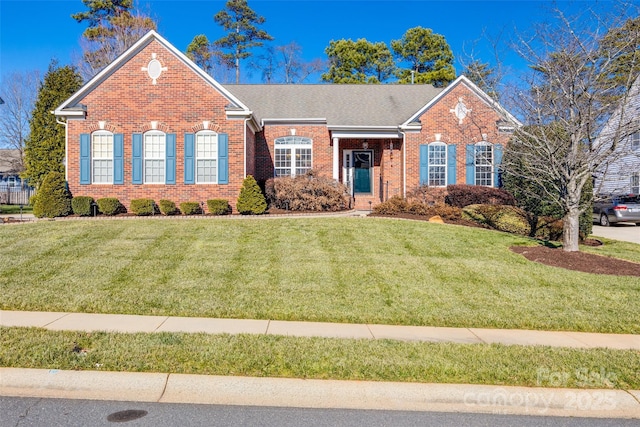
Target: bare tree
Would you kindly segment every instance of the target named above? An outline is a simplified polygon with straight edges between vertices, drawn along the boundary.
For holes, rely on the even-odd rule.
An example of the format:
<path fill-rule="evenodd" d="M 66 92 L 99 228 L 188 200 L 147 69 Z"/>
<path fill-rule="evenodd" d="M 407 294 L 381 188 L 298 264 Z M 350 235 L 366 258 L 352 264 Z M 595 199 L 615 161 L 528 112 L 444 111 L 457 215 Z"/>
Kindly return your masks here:
<path fill-rule="evenodd" d="M 78 65 L 82 77 L 87 81 L 112 62 L 117 57 L 131 46 L 150 30 L 156 30 L 156 24 L 154 20 L 134 7 L 132 0 L 108 0 L 104 1 L 88 0 L 82 1 L 90 10 L 72 15 L 73 19 L 80 23 L 87 21 L 90 25 L 84 32 L 80 43 L 82 51 L 82 59 Z"/>
<path fill-rule="evenodd" d="M 629 111 L 630 98 L 638 95 L 629 89 L 637 75 L 630 66 L 622 79 L 618 59 L 633 46 L 638 46 L 640 41 L 636 35 L 621 41 L 616 45 L 603 47 L 603 39 L 610 30 L 623 26 L 626 19 L 615 18 L 607 19 L 592 11 L 587 11 L 584 15 L 570 18 L 556 9 L 557 20 L 553 23 L 539 24 L 529 38 L 519 37 L 517 51 L 529 64 L 532 71 L 522 77 L 522 84 L 503 93 L 510 110 L 523 120 L 524 125 L 516 130 L 514 136 L 519 143 L 508 146 L 512 155 L 504 158 L 518 159 L 518 166 L 505 162 L 504 167 L 511 173 L 517 174 L 533 182 L 543 192 L 540 196 L 555 203 L 563 213 L 563 250 L 568 251 L 579 251 L 579 216 L 591 206 L 581 201 L 583 189 L 592 179 L 592 174 L 604 164 L 625 150 L 626 136 L 638 130 L 638 122 L 632 118 L 637 112 Z"/>
<path fill-rule="evenodd" d="M 25 140 L 29 134 L 29 124 L 37 95 L 40 78 L 38 71 L 29 71 L 25 72 L 16 72 L 6 75 L 4 79 L 0 84 L 0 98 L 5 102 L 0 107 L 0 147 L 18 150 L 19 155 L 12 166 L 14 172 L 19 173 L 23 171 L 24 146 Z"/>
<path fill-rule="evenodd" d="M 295 42 L 292 42 L 286 45 L 274 46 L 267 46 L 264 50 L 264 54 L 257 57 L 257 61 L 251 64 L 251 68 L 262 72 L 262 80 L 266 83 L 300 84 L 305 82 L 307 78 L 313 74 L 321 71 L 325 68 L 325 64 L 321 59 L 316 59 L 309 61 L 305 61 L 302 56 L 302 47 Z"/>

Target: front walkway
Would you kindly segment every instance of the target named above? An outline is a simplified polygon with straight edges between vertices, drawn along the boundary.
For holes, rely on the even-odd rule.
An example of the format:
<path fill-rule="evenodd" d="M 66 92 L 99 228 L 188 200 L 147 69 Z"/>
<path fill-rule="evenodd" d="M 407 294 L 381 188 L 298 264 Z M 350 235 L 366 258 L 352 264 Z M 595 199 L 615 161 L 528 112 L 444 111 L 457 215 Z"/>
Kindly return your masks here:
<path fill-rule="evenodd" d="M 11 327 L 39 327 L 51 330 L 101 331 L 135 333 L 172 332 L 225 334 L 255 334 L 303 337 L 346 338 L 357 339 L 388 339 L 406 341 L 439 342 L 449 342 L 467 344 L 542 345 L 554 347 L 630 349 L 640 350 L 640 335 L 624 334 L 608 334 L 580 332 L 488 329 L 478 328 L 460 328 L 366 324 L 345 324 L 313 322 L 243 319 L 228 319 L 108 314 L 91 314 L 79 313 L 4 311 L 0 310 L 0 326 Z"/>

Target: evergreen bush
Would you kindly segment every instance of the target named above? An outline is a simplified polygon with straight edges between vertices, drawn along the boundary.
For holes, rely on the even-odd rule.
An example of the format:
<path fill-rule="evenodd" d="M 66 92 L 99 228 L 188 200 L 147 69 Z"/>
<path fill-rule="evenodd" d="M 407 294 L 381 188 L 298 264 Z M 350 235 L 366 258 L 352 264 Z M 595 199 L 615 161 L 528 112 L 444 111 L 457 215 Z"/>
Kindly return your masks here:
<path fill-rule="evenodd" d="M 75 196 L 71 201 L 73 213 L 77 215 L 84 216 L 92 216 L 92 210 L 91 208 L 94 201 L 93 197 L 85 196 Z"/>
<path fill-rule="evenodd" d="M 179 213 L 175 203 L 172 201 L 164 199 L 159 200 L 159 208 L 161 213 L 165 215 L 174 215 L 178 213 Z"/>
<path fill-rule="evenodd" d="M 213 215 L 225 215 L 231 213 L 231 208 L 228 201 L 225 199 L 211 199 L 207 201 L 207 205 L 209 213 Z"/>
<path fill-rule="evenodd" d="M 530 227 L 527 221 L 525 211 L 515 206 L 509 205 L 492 205 L 486 204 L 482 205 L 469 205 L 462 209 L 463 218 L 469 219 L 479 224 L 490 228 L 496 230 L 525 236 L 529 234 Z"/>
<path fill-rule="evenodd" d="M 133 199 L 130 204 L 130 208 L 133 213 L 138 216 L 147 216 L 152 215 L 156 213 L 155 208 L 155 204 L 152 199 L 144 198 L 139 199 Z"/>
<path fill-rule="evenodd" d="M 36 195 L 33 207 L 33 214 L 39 218 L 45 217 L 50 218 L 66 216 L 72 212 L 71 199 L 71 195 L 67 187 L 64 174 L 56 171 L 47 173 Z"/>
<path fill-rule="evenodd" d="M 180 204 L 180 209 L 184 215 L 192 215 L 201 214 L 202 210 L 200 204 L 197 202 L 184 202 Z"/>
<path fill-rule="evenodd" d="M 108 216 L 112 216 L 117 214 L 124 210 L 124 208 L 117 198 L 102 198 L 95 200 L 98 206 L 99 212 L 103 214 Z"/>
<path fill-rule="evenodd" d="M 268 207 L 264 196 L 254 177 L 252 175 L 248 175 L 244 180 L 237 202 L 237 209 L 239 213 L 244 215 L 251 214 L 259 215 L 264 213 Z"/>

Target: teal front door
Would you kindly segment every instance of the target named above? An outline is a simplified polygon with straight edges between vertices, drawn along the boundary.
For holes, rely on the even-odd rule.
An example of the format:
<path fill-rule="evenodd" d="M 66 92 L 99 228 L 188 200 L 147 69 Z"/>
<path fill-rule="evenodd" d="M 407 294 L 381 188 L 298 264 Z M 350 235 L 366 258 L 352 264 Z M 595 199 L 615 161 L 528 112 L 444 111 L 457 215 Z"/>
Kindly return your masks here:
<path fill-rule="evenodd" d="M 353 154 L 354 180 L 354 193 L 372 193 L 371 184 L 371 177 L 372 155 L 371 151 L 354 151 Z"/>

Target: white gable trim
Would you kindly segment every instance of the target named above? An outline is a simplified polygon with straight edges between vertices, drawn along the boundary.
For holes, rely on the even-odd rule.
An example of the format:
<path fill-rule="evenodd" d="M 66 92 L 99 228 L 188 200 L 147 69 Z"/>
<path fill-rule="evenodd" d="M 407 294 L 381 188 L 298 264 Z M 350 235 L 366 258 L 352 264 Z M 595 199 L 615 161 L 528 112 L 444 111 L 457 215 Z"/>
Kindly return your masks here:
<path fill-rule="evenodd" d="M 480 98 L 485 103 L 496 111 L 497 113 L 502 115 L 517 126 L 521 126 L 521 123 L 512 115 L 498 103 L 492 99 L 481 89 L 464 75 L 461 75 L 431 100 L 423 107 L 402 124 L 400 126 L 401 129 L 411 130 L 415 130 L 416 124 L 421 116 L 426 113 L 429 109 L 460 84 L 464 84 Z"/>
<path fill-rule="evenodd" d="M 68 108 L 76 106 L 77 102 L 83 98 L 105 80 L 125 63 L 138 53 L 152 41 L 156 40 L 188 67 L 223 95 L 233 104 L 240 108 L 244 114 L 250 115 L 252 111 L 237 98 L 210 76 L 170 43 L 153 30 L 151 30 L 100 72 L 58 107 L 53 113 L 57 116 L 70 116 L 77 115 L 77 112 L 69 111 Z"/>

